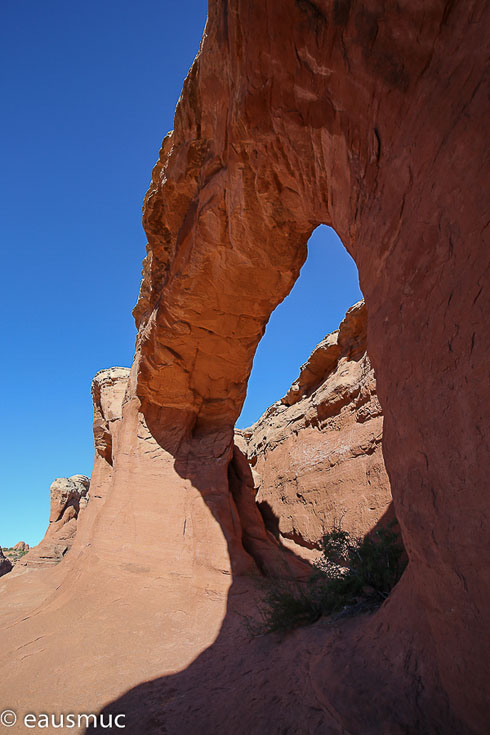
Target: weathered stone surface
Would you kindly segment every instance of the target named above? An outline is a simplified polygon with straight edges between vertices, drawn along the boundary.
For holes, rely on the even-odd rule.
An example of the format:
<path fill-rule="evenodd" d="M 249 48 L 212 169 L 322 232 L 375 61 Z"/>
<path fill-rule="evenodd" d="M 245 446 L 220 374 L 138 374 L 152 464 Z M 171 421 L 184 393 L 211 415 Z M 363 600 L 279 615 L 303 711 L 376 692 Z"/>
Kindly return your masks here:
<path fill-rule="evenodd" d="M 16 565 L 19 569 L 23 567 L 35 567 L 60 563 L 71 547 L 77 530 L 77 525 L 80 512 L 87 506 L 90 483 L 89 478 L 83 475 L 74 475 L 68 478 L 58 478 L 50 485 L 50 515 L 48 528 L 42 541 L 18 561 Z"/>
<path fill-rule="evenodd" d="M 383 450 L 395 506 L 411 562 L 391 605 L 382 609 L 359 657 L 366 686 L 337 675 L 338 691 L 330 690 L 321 661 L 317 674 L 326 707 L 352 728 L 372 717 L 372 730 L 393 729 L 396 710 L 400 729 L 435 728 L 434 722 L 456 716 L 460 730 L 481 730 L 487 720 L 488 657 L 480 645 L 488 625 L 488 581 L 480 576 L 482 550 L 488 548 L 487 507 L 481 489 L 487 482 L 488 437 L 484 415 L 489 400 L 487 299 L 489 270 L 487 178 L 488 150 L 486 135 L 488 73 L 487 69 L 489 5 L 472 2 L 451 4 L 436 0 L 420 7 L 338 2 L 213 3 L 201 52 L 186 81 L 172 132 L 165 140 L 145 204 L 144 220 L 149 239 L 141 297 L 135 313 L 140 327 L 134 373 L 143 411 L 158 405 L 210 454 L 215 433 L 232 425 L 241 404 L 255 346 L 271 311 L 289 290 L 306 255 L 306 240 L 318 223 L 332 225 L 356 261 L 369 315 L 368 346 L 384 416 Z M 416 704 L 411 695 L 423 668 L 423 694 Z M 344 641 L 345 652 L 340 669 L 355 660 L 349 643 Z M 398 664 L 405 655 L 414 663 L 409 675 Z M 385 682 L 376 695 L 366 683 L 375 679 Z M 342 699 L 348 689 L 355 700 Z"/>
<path fill-rule="evenodd" d="M 329 734 L 484 733 L 488 724 L 488 656 L 483 644 L 489 625 L 489 579 L 481 561 L 488 557 L 487 497 L 489 378 L 488 109 L 489 4 L 434 1 L 406 4 L 332 0 L 267 2 L 211 0 L 201 51 L 188 76 L 176 113 L 174 132 L 165 138 L 143 211 L 149 242 L 136 318 L 140 329 L 121 419 L 114 428 L 109 462 L 106 441 L 92 476 L 91 501 L 83 514 L 73 547 L 61 565 L 17 577 L 6 575 L 0 585 L 2 615 L 0 657 L 6 700 L 20 711 L 91 711 L 112 699 L 114 709 L 125 708 L 132 733 L 313 733 Z M 272 310 L 288 293 L 306 256 L 306 240 L 320 222 L 333 226 L 356 261 L 369 315 L 368 346 L 384 416 L 383 452 L 409 560 L 407 571 L 391 597 L 376 615 L 334 627 L 321 624 L 279 642 L 261 639 L 249 645 L 239 615 L 254 607 L 253 584 L 243 574 L 256 569 L 227 476 L 233 450 L 233 425 L 241 407 L 254 352 Z M 94 487 L 104 500 L 93 504 Z"/>
<path fill-rule="evenodd" d="M 99 371 L 92 381 L 91 388 L 93 407 L 93 429 L 95 456 L 90 483 L 90 501 L 77 528 L 77 545 L 82 548 L 91 543 L 94 530 L 94 525 L 99 514 L 108 499 L 113 480 L 114 460 L 118 445 L 119 434 L 121 427 L 124 402 L 128 386 L 130 370 L 124 367 L 111 367 Z"/>
<path fill-rule="evenodd" d="M 5 556 L 2 549 L 0 547 L 0 577 L 6 574 L 11 571 L 12 567 L 13 566 L 11 561 L 6 557 Z"/>
<path fill-rule="evenodd" d="M 122 367 L 112 367 L 98 372 L 92 382 L 91 390 L 94 408 L 94 416 L 93 427 L 96 455 L 105 459 L 109 464 L 113 465 L 113 425 L 121 420 L 123 403 L 129 376 L 129 369 Z"/>
<path fill-rule="evenodd" d="M 85 525 L 85 540 L 90 535 L 93 522 L 101 506 L 105 501 L 111 478 L 113 462 L 113 452 L 122 415 L 122 407 L 129 376 L 129 369 L 122 367 L 112 367 L 98 372 L 92 381 L 91 390 L 94 411 L 93 428 L 95 451 L 95 458 L 91 481 L 85 475 L 75 475 L 69 478 L 59 478 L 52 483 L 50 490 L 51 503 L 49 525 L 45 536 L 39 545 L 30 550 L 16 565 L 18 573 L 28 568 L 57 564 L 64 558 L 72 546 L 80 527 L 81 515 L 85 516 L 85 510 L 89 505 L 94 507 L 88 515 Z"/>
<path fill-rule="evenodd" d="M 325 532 L 341 519 L 343 528 L 355 535 L 363 535 L 370 531 L 390 509 L 391 493 L 382 455 L 382 414 L 376 391 L 375 377 L 366 350 L 367 328 L 367 312 L 362 300 L 349 310 L 337 331 L 325 337 L 302 367 L 298 378 L 284 398 L 272 405 L 253 427 L 235 433 L 246 441 L 246 452 L 252 468 L 258 503 L 269 529 L 278 535 L 281 541 L 308 558 L 315 558 L 314 549 Z"/>
<path fill-rule="evenodd" d="M 13 546 L 14 550 L 24 551 L 28 551 L 30 547 L 28 546 L 30 545 L 23 541 L 19 541 L 18 543 Z"/>

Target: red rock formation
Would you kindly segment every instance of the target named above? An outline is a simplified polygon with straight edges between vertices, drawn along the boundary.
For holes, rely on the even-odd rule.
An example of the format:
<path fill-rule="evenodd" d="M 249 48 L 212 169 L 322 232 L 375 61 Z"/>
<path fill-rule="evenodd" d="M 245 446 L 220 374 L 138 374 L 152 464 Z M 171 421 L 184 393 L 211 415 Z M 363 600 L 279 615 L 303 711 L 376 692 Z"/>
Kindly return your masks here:
<path fill-rule="evenodd" d="M 381 452 L 382 416 L 376 393 L 375 377 L 366 352 L 367 316 L 365 304 L 361 301 L 350 309 L 337 331 L 325 337 L 302 367 L 298 378 L 284 398 L 272 405 L 252 428 L 236 433 L 246 441 L 245 450 L 252 467 L 257 494 L 256 499 L 270 528 L 300 554 L 312 558 L 308 550 L 315 548 L 326 530 L 341 519 L 344 528 L 355 535 L 363 535 L 370 531 L 388 510 L 391 502 L 391 492 Z"/>
<path fill-rule="evenodd" d="M 86 508 L 71 552 L 59 566 L 1 582 L 3 640 L 0 656 L 7 700 L 21 710 L 88 711 L 112 698 L 131 715 L 131 733 L 299 732 L 320 733 L 484 733 L 488 722 L 488 658 L 482 644 L 488 625 L 488 578 L 480 569 L 488 547 L 486 486 L 488 459 L 488 296 L 487 105 L 490 8 L 487 3 L 432 1 L 400 5 L 338 0 L 286 0 L 279 2 L 212 0 L 201 50 L 187 78 L 176 113 L 174 132 L 165 138 L 143 211 L 149 244 L 135 316 L 140 329 L 121 419 L 113 429 L 110 457 L 97 455 L 92 484 L 105 499 Z M 271 311 L 288 293 L 306 256 L 306 240 L 320 222 L 333 226 L 357 263 L 369 315 L 368 346 L 384 416 L 383 453 L 409 558 L 409 568 L 392 596 L 376 615 L 335 628 L 319 625 L 281 644 L 265 639 L 250 645 L 241 638 L 238 613 L 254 607 L 250 580 L 238 576 L 255 566 L 228 478 L 233 452 L 233 425 L 240 410 L 255 349 Z M 91 622 L 73 629 L 73 620 Z"/>
<path fill-rule="evenodd" d="M 322 662 L 317 674 L 325 705 L 352 728 L 367 717 L 390 718 L 397 709 L 401 727 L 414 728 L 419 706 L 427 723 L 454 714 L 461 729 L 481 730 L 488 717 L 485 689 L 489 662 L 480 645 L 488 623 L 488 589 L 480 574 L 482 550 L 487 548 L 485 485 L 488 442 L 483 413 L 489 397 L 486 312 L 490 249 L 487 243 L 488 205 L 481 166 L 489 159 L 485 131 L 487 102 L 488 4 L 438 2 L 402 8 L 351 2 L 236 3 L 212 3 L 202 50 L 186 81 L 172 134 L 165 139 L 145 205 L 144 222 L 150 239 L 141 297 L 135 312 L 140 329 L 135 367 L 136 390 L 146 414 L 159 410 L 161 431 L 171 418 L 210 457 L 215 438 L 229 431 L 241 405 L 255 347 L 272 308 L 287 294 L 306 255 L 306 239 L 320 222 L 333 226 L 356 261 L 369 314 L 368 345 L 384 415 L 384 457 L 411 563 L 394 599 L 364 635 L 358 662 L 347 644 L 342 658 L 369 679 L 371 670 L 383 679 L 382 698 L 355 696 L 356 705 L 343 695 L 352 685 L 337 676 L 340 691 L 333 693 Z M 422 668 L 424 702 L 410 697 Z M 399 664 L 401 647 L 414 663 L 409 676 Z"/>
<path fill-rule="evenodd" d="M 74 475 L 69 478 L 58 478 L 50 485 L 50 515 L 48 528 L 42 541 L 19 560 L 16 566 L 20 569 L 24 567 L 35 567 L 56 564 L 60 562 L 71 547 L 77 530 L 77 525 L 80 513 L 87 506 L 90 483 L 89 478 L 83 475 Z"/>
<path fill-rule="evenodd" d="M 11 561 L 4 555 L 3 551 L 0 546 L 0 577 L 6 574 L 11 571 L 12 567 L 13 566 Z"/>
<path fill-rule="evenodd" d="M 13 548 L 14 548 L 14 550 L 24 551 L 28 551 L 30 547 L 28 546 L 30 545 L 23 541 L 19 541 Z"/>
<path fill-rule="evenodd" d="M 117 449 L 124 402 L 129 380 L 129 369 L 124 367 L 112 367 L 98 371 L 92 382 L 91 391 L 93 406 L 93 428 L 95 455 L 94 464 L 90 484 L 90 502 L 77 529 L 77 546 L 82 547 L 91 543 L 94 525 L 99 514 L 108 499 L 113 480 L 114 460 Z"/>
<path fill-rule="evenodd" d="M 99 371 L 93 379 L 91 388 L 94 410 L 93 428 L 95 445 L 96 457 L 105 459 L 108 464 L 113 465 L 113 447 L 115 440 L 115 428 L 121 419 L 123 402 L 129 376 L 129 369 L 122 367 L 113 367 Z"/>
<path fill-rule="evenodd" d="M 80 524 L 81 514 L 85 515 L 89 499 L 94 507 L 92 512 L 88 514 L 86 527 L 90 527 L 105 498 L 105 491 L 109 487 L 113 461 L 112 453 L 122 413 L 122 405 L 129 375 L 129 368 L 113 367 L 98 372 L 92 382 L 91 390 L 94 410 L 93 428 L 95 449 L 95 463 L 92 478 L 93 490 L 89 497 L 90 480 L 85 475 L 75 475 L 69 478 L 57 478 L 50 487 L 50 514 L 49 525 L 43 540 L 17 563 L 17 572 L 23 571 L 27 568 L 46 566 L 59 563 L 66 555 L 72 546 Z"/>

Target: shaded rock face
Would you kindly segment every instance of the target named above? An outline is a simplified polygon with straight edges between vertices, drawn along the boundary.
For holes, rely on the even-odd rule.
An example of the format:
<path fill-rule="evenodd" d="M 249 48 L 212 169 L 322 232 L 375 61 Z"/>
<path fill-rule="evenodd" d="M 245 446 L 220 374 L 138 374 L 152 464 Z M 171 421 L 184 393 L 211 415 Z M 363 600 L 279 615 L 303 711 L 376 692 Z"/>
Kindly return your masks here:
<path fill-rule="evenodd" d="M 2 549 L 0 547 L 0 577 L 10 572 L 13 566 L 11 561 L 6 557 L 5 556 Z"/>
<path fill-rule="evenodd" d="M 323 535 L 336 522 L 341 522 L 344 529 L 355 535 L 365 535 L 390 511 L 391 491 L 382 456 L 382 411 L 377 397 L 375 376 L 366 351 L 367 315 L 365 304 L 362 300 L 348 311 L 339 329 L 323 339 L 302 367 L 298 378 L 284 398 L 272 405 L 252 428 L 236 432 L 246 443 L 246 453 L 252 468 L 257 493 L 256 500 L 270 529 L 286 544 L 291 543 L 297 552 L 311 558 L 310 550 L 315 548 Z"/>
<path fill-rule="evenodd" d="M 121 418 L 111 420 L 97 396 L 96 451 L 90 502 L 81 517 L 73 547 L 61 565 L 20 578 L 7 574 L 0 587 L 8 630 L 0 624 L 0 658 L 6 699 L 18 711 L 93 711 L 104 701 L 132 708 L 131 733 L 333 733 L 483 733 L 488 724 L 488 658 L 482 644 L 488 627 L 489 580 L 480 570 L 488 548 L 486 488 L 488 460 L 488 326 L 489 294 L 487 101 L 490 9 L 484 3 L 397 3 L 290 0 L 271 2 L 212 0 L 200 52 L 187 77 L 176 112 L 174 131 L 165 138 L 144 205 L 144 223 L 149 242 L 135 317 L 139 328 L 134 362 L 124 392 Z M 239 615 L 255 607 L 251 577 L 269 546 L 249 498 L 254 485 L 233 442 L 234 423 L 240 411 L 255 349 L 271 312 L 289 292 L 307 255 L 307 238 L 321 222 L 333 226 L 357 264 L 369 317 L 367 342 L 383 416 L 383 454 L 410 564 L 401 581 L 380 612 L 336 628 L 320 623 L 280 644 L 262 639 L 249 646 Z M 285 403 L 293 410 L 303 387 L 297 386 Z M 97 625 L 73 626 L 73 620 L 94 620 Z"/>
<path fill-rule="evenodd" d="M 89 498 L 90 479 L 83 475 L 74 475 L 68 478 L 58 478 L 50 485 L 50 512 L 49 525 L 43 540 L 18 561 L 17 567 L 35 567 L 56 564 L 60 562 L 72 546 L 77 529 L 79 514 L 86 508 Z"/>
<path fill-rule="evenodd" d="M 26 542 L 20 541 L 12 547 L 3 549 L 4 556 L 11 564 L 10 569 L 5 569 L 8 571 L 15 567 L 28 551 L 30 547 Z"/>

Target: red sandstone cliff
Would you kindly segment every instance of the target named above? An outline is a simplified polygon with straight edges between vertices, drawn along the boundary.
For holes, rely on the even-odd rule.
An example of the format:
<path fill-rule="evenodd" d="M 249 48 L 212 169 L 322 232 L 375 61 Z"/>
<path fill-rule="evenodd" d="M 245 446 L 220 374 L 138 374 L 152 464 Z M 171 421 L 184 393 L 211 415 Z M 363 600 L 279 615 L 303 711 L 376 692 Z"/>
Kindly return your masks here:
<path fill-rule="evenodd" d="M 93 711 L 104 704 L 126 714 L 131 733 L 310 733 L 325 734 L 484 733 L 488 725 L 488 654 L 483 643 L 489 625 L 488 576 L 482 564 L 488 553 L 486 484 L 489 448 L 486 414 L 489 402 L 488 361 L 489 258 L 488 235 L 488 72 L 490 8 L 487 3 L 433 1 L 404 5 L 326 0 L 251 1 L 212 0 L 201 50 L 186 80 L 176 112 L 174 131 L 165 138 L 143 209 L 149 243 L 136 315 L 139 329 L 134 363 L 125 389 L 121 419 L 103 417 L 89 501 L 72 548 L 59 565 L 0 581 L 2 612 L 0 659 L 6 699 L 20 711 Z M 368 346 L 384 417 L 383 455 L 410 563 L 403 578 L 379 613 L 334 627 L 319 623 L 284 640 L 247 640 L 240 615 L 254 609 L 254 586 L 247 574 L 257 568 L 256 517 L 249 519 L 250 480 L 233 447 L 233 427 L 240 410 L 255 349 L 272 310 L 288 293 L 306 256 L 307 238 L 320 222 L 333 226 L 356 261 L 369 315 Z"/>
<path fill-rule="evenodd" d="M 370 531 L 390 508 L 391 492 L 382 457 L 382 413 L 376 393 L 375 375 L 366 352 L 367 314 L 364 302 L 359 302 L 348 311 L 339 329 L 323 339 L 302 367 L 298 378 L 284 398 L 272 405 L 251 428 L 237 433 L 237 440 L 245 440 L 244 448 L 252 468 L 257 493 L 256 499 L 270 529 L 300 554 L 310 556 L 306 550 L 315 548 L 325 532 L 341 518 L 343 527 L 355 535 L 363 535 Z"/>

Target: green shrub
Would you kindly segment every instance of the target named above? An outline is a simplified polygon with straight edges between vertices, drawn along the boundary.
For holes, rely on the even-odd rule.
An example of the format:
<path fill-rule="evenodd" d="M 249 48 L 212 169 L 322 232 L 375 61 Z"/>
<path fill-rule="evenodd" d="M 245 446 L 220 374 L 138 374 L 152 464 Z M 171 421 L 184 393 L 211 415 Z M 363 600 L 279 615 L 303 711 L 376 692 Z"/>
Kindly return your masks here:
<path fill-rule="evenodd" d="M 247 621 L 250 633 L 256 635 L 272 632 L 282 632 L 314 622 L 322 616 L 337 613 L 346 614 L 376 609 L 388 595 L 400 578 L 406 565 L 403 547 L 400 542 L 398 533 L 393 530 L 396 520 L 385 527 L 381 527 L 363 538 L 354 538 L 337 523 L 323 538 L 321 544 L 321 557 L 308 581 L 303 583 L 292 578 L 279 580 L 270 578 L 264 581 L 264 596 L 259 609 L 259 621 Z"/>

